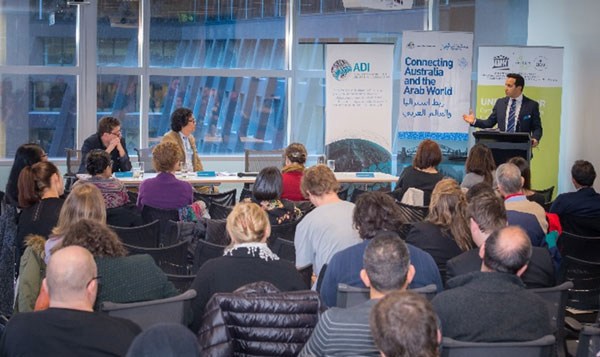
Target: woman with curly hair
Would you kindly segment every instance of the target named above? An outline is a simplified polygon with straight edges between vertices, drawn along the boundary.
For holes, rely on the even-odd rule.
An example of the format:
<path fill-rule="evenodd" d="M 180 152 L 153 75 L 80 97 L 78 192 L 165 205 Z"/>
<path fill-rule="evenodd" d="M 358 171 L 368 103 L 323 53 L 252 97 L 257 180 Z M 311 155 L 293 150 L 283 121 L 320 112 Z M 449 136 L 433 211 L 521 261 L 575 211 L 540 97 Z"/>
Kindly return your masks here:
<path fill-rule="evenodd" d="M 470 231 L 466 209 L 467 204 L 465 195 L 456 181 L 450 178 L 439 181 L 433 190 L 429 210 L 429 214 L 423 222 L 414 223 L 412 228 L 407 237 L 406 242 L 418 247 L 431 254 L 439 269 L 443 279 L 445 278 L 446 262 L 450 259 L 462 253 L 475 247 Z"/>
<path fill-rule="evenodd" d="M 307 158 L 307 152 L 305 147 L 300 143 L 291 143 L 284 151 L 286 165 L 282 168 L 283 188 L 280 198 L 292 201 L 302 201 L 307 199 L 301 194 L 300 185 L 304 170 L 305 170 L 305 165 Z"/>
<path fill-rule="evenodd" d="M 89 183 L 94 185 L 99 188 L 104 200 L 107 209 L 121 207 L 129 202 L 127 190 L 122 182 L 117 179 L 112 177 L 112 171 L 111 156 L 104 150 L 96 149 L 89 152 L 86 158 L 86 170 L 91 177 L 86 179 L 79 179 L 73 186 L 73 188 L 81 184 Z"/>
<path fill-rule="evenodd" d="M 69 227 L 58 249 L 72 245 L 77 245 L 85 248 L 91 252 L 95 259 L 101 281 L 102 288 L 98 290 L 95 306 L 96 311 L 102 302 L 107 301 L 118 303 L 127 303 L 160 299 L 175 296 L 178 292 L 163 272 L 156 264 L 151 256 L 146 254 L 126 256 L 127 252 L 116 234 L 104 224 L 90 220 L 84 219 Z"/>

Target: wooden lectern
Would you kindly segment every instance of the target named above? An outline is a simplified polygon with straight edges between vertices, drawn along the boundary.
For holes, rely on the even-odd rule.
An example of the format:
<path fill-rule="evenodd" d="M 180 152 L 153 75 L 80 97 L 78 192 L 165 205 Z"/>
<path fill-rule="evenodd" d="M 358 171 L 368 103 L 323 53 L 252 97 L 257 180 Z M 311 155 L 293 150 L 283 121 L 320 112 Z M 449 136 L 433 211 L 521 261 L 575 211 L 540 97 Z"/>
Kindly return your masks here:
<path fill-rule="evenodd" d="M 506 162 L 511 158 L 517 156 L 523 157 L 529 162 L 531 159 L 531 143 L 529 133 L 519 132 L 502 132 L 495 130 L 480 130 L 473 132 L 476 142 L 485 145 L 491 149 L 496 165 L 497 166 Z"/>

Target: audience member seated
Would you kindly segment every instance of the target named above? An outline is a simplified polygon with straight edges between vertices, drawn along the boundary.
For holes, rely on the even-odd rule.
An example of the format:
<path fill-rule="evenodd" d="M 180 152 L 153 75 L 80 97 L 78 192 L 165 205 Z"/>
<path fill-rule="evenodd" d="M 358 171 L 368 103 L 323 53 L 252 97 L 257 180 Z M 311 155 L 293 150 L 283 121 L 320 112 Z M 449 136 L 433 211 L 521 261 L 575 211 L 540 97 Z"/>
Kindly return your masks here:
<path fill-rule="evenodd" d="M 337 194 L 340 187 L 332 171 L 326 165 L 316 165 L 306 170 L 302 178 L 301 187 L 302 192 L 316 208 L 306 215 L 298 225 L 295 234 L 294 242 L 296 254 L 296 267 L 300 270 L 312 264 L 313 272 L 318 277 L 323 265 L 328 263 L 334 254 L 361 241 L 360 237 L 352 222 L 352 215 L 354 204 L 340 199 Z"/>
<path fill-rule="evenodd" d="M 178 162 L 182 162 L 189 171 L 204 171 L 203 166 L 198 154 L 194 136 L 193 134 L 196 129 L 196 121 L 193 113 L 190 109 L 181 107 L 175 110 L 171 115 L 171 130 L 162 137 L 161 143 L 171 143 L 175 145 L 175 154 Z M 210 186 L 199 186 L 195 188 L 200 192 L 206 193 L 210 192 Z"/>
<path fill-rule="evenodd" d="M 213 294 L 220 292 L 232 292 L 242 286 L 253 282 L 264 281 L 272 283 L 281 291 L 287 291 L 302 290 L 308 288 L 302 278 L 291 263 L 283 261 L 268 248 L 266 242 L 270 234 L 270 224 L 266 213 L 256 204 L 243 202 L 236 205 L 227 218 L 226 229 L 232 241 L 231 245 L 225 249 L 223 257 L 212 259 L 205 263 L 199 270 L 191 286 L 198 293 L 192 302 L 193 318 L 191 328 L 195 333 L 199 329 L 206 304 Z"/>
<path fill-rule="evenodd" d="M 74 245 L 83 247 L 89 250 L 94 257 L 98 268 L 98 274 L 101 278 L 101 288 L 96 298 L 95 309 L 97 310 L 102 302 L 107 301 L 118 303 L 128 303 L 160 299 L 176 296 L 178 292 L 149 254 L 139 254 L 126 256 L 127 252 L 116 234 L 104 224 L 84 219 L 73 225 L 67 231 L 61 244 L 62 248 Z"/>
<path fill-rule="evenodd" d="M 47 265 L 54 247 L 60 243 L 69 227 L 84 219 L 90 220 L 104 224 L 106 223 L 106 211 L 103 199 L 99 189 L 95 186 L 91 184 L 84 184 L 76 187 L 70 192 L 61 209 L 57 225 L 53 228 L 52 233 L 49 237 L 45 245 L 45 255 L 44 260 Z"/>
<path fill-rule="evenodd" d="M 420 248 L 432 256 L 437 265 L 443 280 L 445 280 L 446 262 L 450 259 L 474 247 L 470 232 L 466 215 L 466 197 L 455 180 L 447 178 L 438 182 L 433 191 L 428 215 L 423 222 L 415 222 L 407 237 L 406 242 Z"/>
<path fill-rule="evenodd" d="M 18 207 L 18 179 L 23 168 L 30 166 L 41 161 L 48 161 L 48 157 L 42 148 L 42 147 L 36 144 L 23 144 L 17 149 L 11 170 L 9 174 L 8 180 L 6 187 L 5 199 L 7 203 Z"/>
<path fill-rule="evenodd" d="M 0 355 L 5 356 L 118 356 L 124 356 L 136 335 L 140 333 L 140 328 L 131 321 L 92 312 L 98 288 L 98 277 L 96 265 L 91 254 L 82 247 L 73 246 L 56 251 L 47 267 L 47 276 L 42 283 L 50 296 L 50 308 L 42 311 L 15 314 L 10 320 L 0 342 Z"/>
<path fill-rule="evenodd" d="M 506 210 L 520 212 L 520 216 L 533 215 L 536 219 L 544 237 L 548 229 L 548 224 L 544 208 L 537 203 L 528 200 L 522 190 L 524 180 L 518 167 L 514 164 L 506 163 L 499 166 L 496 172 L 496 178 L 500 194 L 504 197 Z M 537 246 L 543 246 L 544 238 L 539 239 L 539 234 L 530 235 L 533 244 Z M 523 226 L 529 232 L 537 228 L 524 223 Z M 509 217 L 509 224 L 514 224 Z M 522 226 L 520 223 L 516 225 Z"/>
<path fill-rule="evenodd" d="M 386 295 L 373 307 L 370 317 L 370 324 L 374 342 L 382 357 L 401 356 L 438 357 L 441 334 L 438 324 L 438 318 L 429 301 L 415 292 L 407 291 L 393 291 Z"/>
<path fill-rule="evenodd" d="M 423 191 L 423 203 L 419 204 L 414 202 L 406 202 L 413 205 L 428 206 L 430 203 L 431 194 L 436 184 L 444 177 L 442 173 L 438 172 L 436 168 L 440 163 L 442 159 L 442 154 L 439 145 L 434 141 L 427 139 L 421 142 L 418 147 L 412 165 L 405 168 L 399 176 L 397 197 L 405 203 L 404 196 L 409 188 L 414 188 Z"/>
<path fill-rule="evenodd" d="M 482 260 L 479 256 L 479 249 L 485 242 L 491 233 L 507 226 L 506 210 L 502 201 L 493 191 L 490 186 L 489 191 L 481 193 L 470 200 L 468 206 L 468 214 L 470 218 L 470 227 L 473 240 L 478 247 L 449 260 L 447 264 L 447 279 L 481 269 Z M 527 268 L 521 277 L 527 288 L 537 288 L 550 287 L 554 286 L 556 282 L 553 261 L 547 248 L 543 247 L 533 247 L 531 257 Z"/>
<path fill-rule="evenodd" d="M 195 335 L 189 329 L 182 325 L 173 323 L 160 323 L 153 325 L 138 335 L 133 341 L 127 353 L 127 357 L 149 357 L 153 356 L 170 357 L 196 357 L 200 356 L 199 346 Z"/>
<path fill-rule="evenodd" d="M 593 185 L 596 175 L 595 169 L 590 162 L 583 160 L 577 160 L 573 165 L 571 170 L 572 182 L 576 190 L 575 192 L 563 193 L 556 198 L 550 209 L 550 213 L 557 213 L 559 217 L 566 216 L 589 217 L 600 217 L 600 195 L 594 190 Z"/>
<path fill-rule="evenodd" d="M 531 253 L 531 242 L 522 228 L 510 226 L 490 235 L 480 249 L 480 256 L 483 260 L 481 271 L 459 276 L 449 281 L 447 285 L 449 289 L 437 295 L 432 302 L 441 322 L 443 336 L 462 341 L 487 342 L 527 341 L 537 339 L 552 333 L 546 304 L 543 299 L 532 292 L 526 290 L 520 277 L 526 269 Z"/>
<path fill-rule="evenodd" d="M 319 296 L 316 292 L 309 290 L 303 291 L 281 292 L 271 283 L 260 281 L 242 286 L 231 293 L 219 293 L 214 295 L 208 303 L 201 327 L 198 334 L 198 339 L 201 349 L 199 356 L 296 356 L 301 350 L 313 331 L 323 310 L 323 305 Z"/>
<path fill-rule="evenodd" d="M 370 288 L 370 300 L 349 308 L 331 308 L 323 314 L 309 340 L 305 345 L 299 356 L 329 356 L 333 355 L 344 356 L 350 355 L 371 356 L 380 356 L 374 344 L 369 324 L 369 316 L 373 307 L 377 301 L 393 290 L 400 289 L 405 290 L 410 283 L 415 274 L 415 269 L 410 263 L 410 257 L 408 249 L 403 241 L 394 232 L 385 232 L 369 241 L 363 259 L 364 268 L 360 272 L 360 277 L 366 286 Z"/>
<path fill-rule="evenodd" d="M 490 149 L 486 146 L 482 144 L 475 144 L 470 150 L 465 165 L 466 174 L 461 184 L 461 188 L 469 190 L 474 185 L 481 182 L 485 182 L 491 186 L 493 183 L 493 178 L 496 167 L 495 162 Z"/>
<path fill-rule="evenodd" d="M 257 176 L 252 191 L 252 198 L 246 199 L 246 202 L 252 202 L 258 204 L 261 208 L 267 212 L 271 226 L 293 222 L 302 216 L 302 211 L 291 202 L 287 200 L 283 201 L 280 199 L 283 186 L 282 181 L 282 176 L 279 170 L 275 167 L 266 167 L 261 170 Z"/>
<path fill-rule="evenodd" d="M 130 171 L 132 167 L 127 151 L 125 138 L 122 137 L 120 122 L 117 118 L 108 116 L 99 119 L 97 132 L 86 139 L 83 144 L 81 150 L 82 158 L 78 173 L 86 173 L 86 157 L 91 150 L 98 149 L 103 150 L 110 155 L 112 162 L 112 172 L 121 172 Z"/>
<path fill-rule="evenodd" d="M 129 202 L 127 190 L 122 182 L 112 177 L 111 158 L 109 154 L 103 150 L 95 149 L 90 151 L 85 160 L 87 173 L 92 176 L 87 179 L 79 179 L 72 187 L 82 184 L 89 183 L 95 185 L 100 191 L 103 197 L 107 209 L 123 206 Z"/>
<path fill-rule="evenodd" d="M 19 260 L 25 250 L 25 239 L 29 234 L 40 235 L 45 239 L 50 235 L 52 228 L 56 225 L 60 211 L 64 201 L 60 196 L 64 193 L 64 186 L 62 177 L 57 167 L 53 164 L 49 162 L 40 162 L 24 168 L 19 176 L 18 187 L 18 196 L 19 206 L 24 208 L 19 217 L 17 235 L 15 243 L 17 250 L 17 266 L 19 266 Z"/>
<path fill-rule="evenodd" d="M 356 203 L 353 214 L 353 221 L 363 242 L 345 249 L 335 254 L 329 262 L 321 285 L 320 294 L 328 306 L 336 306 L 336 301 L 338 284 L 342 283 L 357 287 L 366 287 L 360 278 L 360 272 L 363 268 L 363 256 L 369 241 L 383 231 L 394 232 L 399 230 L 402 225 L 401 212 L 399 207 L 391 196 L 382 192 L 367 192 L 360 195 Z M 440 275 L 434 260 L 429 254 L 411 244 L 407 244 L 410 255 L 411 264 L 415 267 L 416 273 L 408 288 L 416 288 L 433 284 L 437 285 L 439 292 L 443 289 Z"/>
<path fill-rule="evenodd" d="M 168 142 L 162 142 L 155 147 L 152 152 L 153 166 L 158 174 L 155 178 L 146 179 L 140 184 L 137 205 L 140 210 L 146 205 L 156 208 L 171 210 L 185 207 L 193 202 L 193 189 L 190 183 L 176 178 L 175 173 L 179 167 L 179 159 L 178 148 L 176 144 Z"/>
<path fill-rule="evenodd" d="M 283 182 L 283 190 L 281 196 L 282 199 L 286 199 L 292 201 L 301 201 L 305 200 L 300 189 L 301 180 L 305 169 L 305 165 L 307 158 L 307 152 L 304 146 L 300 143 L 292 143 L 285 148 L 285 165 L 282 170 Z"/>
<path fill-rule="evenodd" d="M 545 199 L 543 195 L 531 190 L 531 175 L 530 166 L 527 160 L 523 158 L 518 156 L 519 157 L 514 157 L 508 160 L 508 162 L 517 166 L 520 170 L 523 178 L 523 182 L 522 193 L 526 196 L 529 201 L 532 201 L 537 203 L 543 207 L 545 203 Z"/>

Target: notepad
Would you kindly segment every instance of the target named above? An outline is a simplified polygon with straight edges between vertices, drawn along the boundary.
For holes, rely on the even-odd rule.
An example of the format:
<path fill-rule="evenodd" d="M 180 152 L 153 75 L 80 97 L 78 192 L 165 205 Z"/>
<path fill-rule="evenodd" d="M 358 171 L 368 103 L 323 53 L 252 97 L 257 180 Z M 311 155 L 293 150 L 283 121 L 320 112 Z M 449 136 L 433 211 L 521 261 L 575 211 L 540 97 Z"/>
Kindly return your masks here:
<path fill-rule="evenodd" d="M 122 178 L 133 177 L 133 172 L 131 171 L 127 171 L 129 172 L 115 172 L 114 174 L 116 178 Z"/>
<path fill-rule="evenodd" d="M 196 173 L 198 177 L 214 177 L 216 176 L 216 172 L 214 171 L 197 171 Z"/>
<path fill-rule="evenodd" d="M 370 178 L 374 178 L 375 176 L 376 175 L 372 172 L 357 172 L 356 175 L 356 177 Z"/>

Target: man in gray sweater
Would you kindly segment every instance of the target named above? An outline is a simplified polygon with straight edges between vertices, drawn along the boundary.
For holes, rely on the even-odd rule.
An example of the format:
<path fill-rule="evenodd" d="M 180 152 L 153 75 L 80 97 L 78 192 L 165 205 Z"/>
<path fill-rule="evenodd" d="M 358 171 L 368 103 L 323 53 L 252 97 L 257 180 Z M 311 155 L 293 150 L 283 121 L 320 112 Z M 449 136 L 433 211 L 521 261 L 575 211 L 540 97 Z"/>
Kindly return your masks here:
<path fill-rule="evenodd" d="M 443 336 L 463 341 L 482 342 L 525 341 L 537 339 L 552 333 L 549 317 L 545 302 L 538 296 L 526 290 L 520 277 L 527 268 L 532 249 L 530 239 L 520 227 L 509 226 L 491 234 L 480 248 L 480 255 L 483 261 L 480 271 L 459 276 L 449 281 L 447 290 L 436 296 L 432 302 L 441 322 L 441 328 Z"/>

